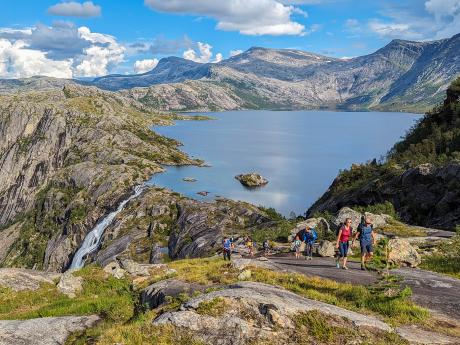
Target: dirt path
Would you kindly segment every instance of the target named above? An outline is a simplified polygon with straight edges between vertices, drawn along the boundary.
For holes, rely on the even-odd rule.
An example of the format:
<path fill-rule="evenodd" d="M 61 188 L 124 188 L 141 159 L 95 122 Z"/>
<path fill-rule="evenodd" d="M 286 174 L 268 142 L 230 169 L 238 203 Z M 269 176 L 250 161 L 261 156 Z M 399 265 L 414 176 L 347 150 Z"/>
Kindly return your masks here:
<path fill-rule="evenodd" d="M 402 268 L 403 269 L 391 270 L 392 273 L 400 275 L 404 278 L 404 283 L 411 287 L 413 291 L 413 300 L 420 305 L 439 313 L 450 317 L 460 321 L 460 280 L 448 277 L 428 271 L 418 269 Z M 270 256 L 269 261 L 273 263 L 278 268 L 307 275 L 317 276 L 334 280 L 340 282 L 344 282 L 367 285 L 376 281 L 379 277 L 377 273 L 369 271 L 361 271 L 359 262 L 349 262 L 349 270 L 337 269 L 333 258 L 314 257 L 310 262 L 304 259 L 297 260 L 291 255 L 281 255 L 279 256 Z"/>

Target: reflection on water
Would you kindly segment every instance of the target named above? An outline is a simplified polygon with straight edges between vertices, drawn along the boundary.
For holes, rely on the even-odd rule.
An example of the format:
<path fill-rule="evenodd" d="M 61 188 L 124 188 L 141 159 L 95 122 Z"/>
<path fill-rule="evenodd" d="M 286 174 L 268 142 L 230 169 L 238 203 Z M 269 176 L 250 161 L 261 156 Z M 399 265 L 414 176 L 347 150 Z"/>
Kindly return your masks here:
<path fill-rule="evenodd" d="M 286 216 L 293 210 L 296 214 L 302 214 L 319 197 L 323 194 L 341 169 L 349 168 L 352 163 L 363 162 L 386 153 L 414 123 L 420 116 L 402 113 L 309 111 L 232 111 L 228 112 L 209 114 L 218 119 L 211 121 L 178 121 L 175 126 L 155 128 L 158 133 L 177 139 L 185 145 L 181 149 L 194 157 L 203 159 L 212 167 L 167 167 L 167 171 L 152 178 L 151 183 L 172 189 L 185 195 L 201 200 L 211 200 L 218 196 L 247 201 L 257 205 L 275 208 Z M 249 190 L 241 185 L 233 176 L 253 171 L 259 172 L 270 181 L 267 186 L 255 190 Z M 196 178 L 196 182 L 182 181 L 187 177 Z M 210 192 L 207 196 L 196 195 L 200 191 Z"/>

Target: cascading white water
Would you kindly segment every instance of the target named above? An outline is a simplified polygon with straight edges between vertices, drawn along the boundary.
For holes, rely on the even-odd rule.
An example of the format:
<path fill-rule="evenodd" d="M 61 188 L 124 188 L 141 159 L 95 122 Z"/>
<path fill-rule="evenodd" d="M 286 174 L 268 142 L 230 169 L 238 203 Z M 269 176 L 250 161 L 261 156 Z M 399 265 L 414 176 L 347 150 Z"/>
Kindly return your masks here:
<path fill-rule="evenodd" d="M 139 196 L 145 187 L 144 185 L 134 187 L 134 193 L 126 199 L 122 201 L 119 205 L 117 209 L 109 214 L 92 229 L 86 236 L 81 246 L 75 254 L 71 264 L 70 269 L 78 269 L 84 266 L 84 262 L 83 258 L 97 249 L 100 243 L 103 234 L 105 230 L 111 223 L 119 212 L 121 212 L 127 203 L 131 200 Z"/>

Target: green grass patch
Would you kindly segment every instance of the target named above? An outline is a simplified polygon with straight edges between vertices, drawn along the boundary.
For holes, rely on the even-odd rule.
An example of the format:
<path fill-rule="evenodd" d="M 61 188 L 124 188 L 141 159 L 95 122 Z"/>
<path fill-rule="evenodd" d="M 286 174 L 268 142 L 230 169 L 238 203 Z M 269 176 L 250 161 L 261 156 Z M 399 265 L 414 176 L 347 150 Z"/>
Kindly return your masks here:
<path fill-rule="evenodd" d="M 220 297 L 218 297 L 213 299 L 201 302 L 197 308 L 196 307 L 196 312 L 201 315 L 206 315 L 215 317 L 223 315 L 229 308 L 229 305 L 225 299 Z"/>
<path fill-rule="evenodd" d="M 36 291 L 26 291 L 14 292 L 9 289 L 0 288 L 0 319 L 26 319 L 53 316 L 98 314 L 108 320 L 117 321 L 126 321 L 133 317 L 137 298 L 133 293 L 131 283 L 127 280 L 114 278 L 108 275 L 99 268 L 89 266 L 75 274 L 84 277 L 83 291 L 76 298 L 72 299 L 60 293 L 55 286 L 46 284 Z"/>
<path fill-rule="evenodd" d="M 437 252 L 423 257 L 420 267 L 426 269 L 440 273 L 449 275 L 455 278 L 460 279 L 460 232 L 451 239 L 440 243 L 437 248 L 438 250 Z"/>

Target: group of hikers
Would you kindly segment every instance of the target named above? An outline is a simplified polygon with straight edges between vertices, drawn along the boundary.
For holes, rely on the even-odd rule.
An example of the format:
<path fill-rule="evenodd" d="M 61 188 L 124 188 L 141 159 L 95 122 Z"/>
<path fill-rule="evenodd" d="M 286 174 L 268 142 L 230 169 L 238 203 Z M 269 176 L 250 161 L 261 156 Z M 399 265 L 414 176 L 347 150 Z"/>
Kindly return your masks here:
<path fill-rule="evenodd" d="M 338 228 L 336 235 L 335 248 L 337 249 L 336 260 L 336 267 L 348 270 L 347 262 L 350 245 L 354 247 L 357 240 L 359 241 L 361 252 L 361 269 L 366 270 L 366 264 L 372 259 L 373 253 L 373 247 L 376 243 L 376 237 L 371 218 L 367 216 L 363 216 L 355 232 L 353 231 L 351 218 L 346 218 L 344 222 Z M 317 230 L 312 226 L 308 226 L 297 233 L 292 245 L 295 252 L 295 258 L 299 260 L 302 256 L 302 246 L 305 245 L 305 256 L 307 260 L 312 260 L 313 256 L 313 248 L 318 238 Z M 234 243 L 232 238 L 225 237 L 223 241 L 223 252 L 224 260 L 231 260 L 231 254 L 234 248 Z M 249 236 L 244 239 L 245 248 L 246 246 L 249 256 L 254 256 L 254 242 Z M 268 240 L 263 241 L 263 248 L 266 255 L 270 247 Z"/>

